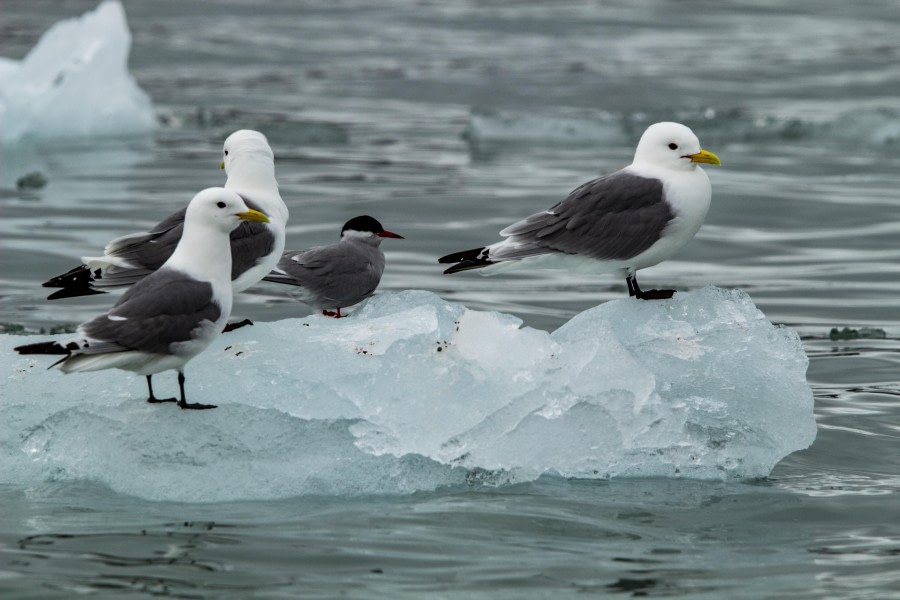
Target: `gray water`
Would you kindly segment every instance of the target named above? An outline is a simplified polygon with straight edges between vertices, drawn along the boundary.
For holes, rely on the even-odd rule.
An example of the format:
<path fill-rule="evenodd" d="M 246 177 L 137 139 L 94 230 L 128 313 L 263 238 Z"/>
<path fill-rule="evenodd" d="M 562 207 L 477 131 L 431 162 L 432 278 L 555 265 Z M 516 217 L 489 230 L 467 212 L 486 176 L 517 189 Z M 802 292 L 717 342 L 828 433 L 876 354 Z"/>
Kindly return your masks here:
<path fill-rule="evenodd" d="M 190 598 L 369 597 L 537 598 L 561 595 L 774 598 L 900 598 L 900 242 L 900 7 L 894 2 L 509 2 L 251 2 L 188 3 L 158 0 L 125 3 L 134 38 L 130 70 L 153 100 L 161 125 L 152 138 L 104 143 L 25 146 L 0 149 L 0 320 L 8 331 L 66 329 L 105 309 L 107 296 L 48 303 L 40 282 L 69 268 L 113 237 L 151 225 L 186 202 L 199 189 L 225 181 L 217 167 L 223 138 L 236 128 L 259 128 L 272 142 L 282 194 L 292 211 L 287 247 L 294 249 L 333 241 L 347 218 L 368 213 L 408 239 L 384 243 L 388 265 L 381 289 L 428 289 L 473 308 L 512 312 L 533 327 L 553 330 L 584 309 L 625 294 L 623 281 L 546 272 L 501 277 L 442 276 L 435 257 L 493 240 L 505 224 L 550 205 L 584 180 L 627 164 L 642 128 L 657 120 L 685 121 L 724 164 L 708 170 L 714 190 L 712 210 L 696 239 L 674 259 L 643 272 L 643 285 L 695 289 L 708 284 L 746 289 L 771 321 L 797 328 L 804 340 L 820 429 L 813 447 L 783 460 L 766 481 L 724 483 L 672 480 L 569 481 L 548 476 L 532 484 L 496 488 L 478 485 L 399 497 L 313 498 L 222 504 L 168 504 L 118 495 L 100 486 L 49 481 L 37 488 L 0 487 L 0 591 L 4 598 L 167 596 Z M 93 2 L 4 0 L 0 12 L 0 56 L 21 58 L 52 22 L 93 8 Z M 264 321 L 309 313 L 270 285 L 239 297 L 234 315 Z M 50 181 L 43 190 L 16 191 L 15 179 L 37 169 Z M 844 326 L 875 336 L 832 341 L 829 332 Z"/>

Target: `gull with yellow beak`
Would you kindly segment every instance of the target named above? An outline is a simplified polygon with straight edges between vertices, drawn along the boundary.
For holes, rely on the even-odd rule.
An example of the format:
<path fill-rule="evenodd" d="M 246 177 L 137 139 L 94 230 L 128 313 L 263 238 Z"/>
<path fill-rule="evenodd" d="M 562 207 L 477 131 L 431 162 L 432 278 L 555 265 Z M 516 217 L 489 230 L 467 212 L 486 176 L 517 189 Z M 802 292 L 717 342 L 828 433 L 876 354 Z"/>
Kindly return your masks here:
<path fill-rule="evenodd" d="M 645 299 L 670 299 L 676 290 L 641 290 L 636 279 L 636 271 L 659 263 L 673 256 L 693 238 L 707 215 L 711 198 L 710 181 L 700 164 L 721 165 L 716 154 L 701 149 L 697 136 L 687 127 L 679 123 L 661 122 L 649 126 L 638 143 L 632 164 L 609 175 L 584 183 L 551 208 L 528 217 L 499 232 L 506 239 L 487 246 L 450 254 L 439 259 L 439 263 L 454 263 L 444 274 L 474 269 L 489 274 L 513 267 L 530 268 L 557 268 L 586 272 L 619 272 L 625 277 L 630 296 Z"/>
<path fill-rule="evenodd" d="M 195 195 L 185 211 L 182 234 L 174 250 L 164 264 L 130 287 L 109 312 L 80 325 L 73 339 L 63 342 L 50 341 L 20 346 L 14 349 L 21 354 L 65 355 L 56 363 L 64 373 L 94 371 L 112 368 L 127 370 L 146 376 L 150 403 L 175 402 L 183 409 L 215 409 L 213 404 L 186 403 L 183 370 L 187 362 L 206 349 L 225 327 L 232 309 L 232 246 L 228 235 L 244 222 L 269 223 L 267 215 L 248 207 L 245 199 L 237 193 L 221 188 L 208 188 Z M 172 369 L 177 370 L 180 398 L 159 399 L 154 396 L 151 379 L 153 374 Z"/>
<path fill-rule="evenodd" d="M 275 267 L 284 251 L 286 222 L 290 214 L 280 195 L 275 177 L 274 155 L 264 134 L 251 130 L 240 130 L 231 134 L 224 142 L 222 167 L 228 176 L 224 187 L 241 195 L 249 207 L 268 215 L 267 223 L 244 222 L 231 233 L 233 290 L 236 294 L 255 284 Z M 112 289 L 130 286 L 158 268 L 169 258 L 180 239 L 186 210 L 181 208 L 148 231 L 126 235 L 109 241 L 102 256 L 82 257 L 83 264 L 44 283 L 43 287 L 62 288 L 48 296 L 50 300 L 102 293 Z"/>

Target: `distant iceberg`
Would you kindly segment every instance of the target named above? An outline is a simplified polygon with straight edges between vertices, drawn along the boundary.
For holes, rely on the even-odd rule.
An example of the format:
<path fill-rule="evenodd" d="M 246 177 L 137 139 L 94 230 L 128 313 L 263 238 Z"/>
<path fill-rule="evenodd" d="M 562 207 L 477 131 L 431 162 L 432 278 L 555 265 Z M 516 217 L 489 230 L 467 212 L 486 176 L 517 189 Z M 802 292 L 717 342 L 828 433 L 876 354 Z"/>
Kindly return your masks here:
<path fill-rule="evenodd" d="M 0 143 L 10 144 L 25 140 L 39 140 L 94 137 L 121 137 L 149 133 L 155 128 L 155 115 L 149 98 L 129 73 L 127 67 L 131 38 L 122 4 L 117 0 L 105 0 L 93 11 L 78 17 L 60 21 L 43 34 L 37 44 L 22 61 L 0 59 Z"/>
<path fill-rule="evenodd" d="M 96 481 L 122 493 L 155 500 L 200 501 L 279 498 L 308 494 L 347 495 L 410 492 L 476 483 L 492 485 L 532 480 L 545 474 L 575 478 L 672 477 L 729 480 L 765 477 L 784 456 L 811 445 L 816 433 L 812 393 L 806 381 L 807 358 L 795 331 L 770 324 L 745 293 L 710 287 L 659 303 L 622 298 L 582 312 L 554 333 L 524 327 L 513 315 L 470 310 L 422 290 L 377 294 L 348 318 L 338 320 L 317 316 L 257 324 L 225 335 L 187 367 L 189 397 L 221 406 L 210 412 L 180 411 L 172 405 L 147 405 L 143 378 L 121 371 L 68 375 L 46 369 L 53 357 L 18 357 L 11 348 L 23 342 L 22 336 L 0 335 L 0 377 L 4 378 L 0 426 L 0 480 L 28 485 L 54 481 Z M 173 373 L 154 379 L 158 395 L 175 392 Z"/>

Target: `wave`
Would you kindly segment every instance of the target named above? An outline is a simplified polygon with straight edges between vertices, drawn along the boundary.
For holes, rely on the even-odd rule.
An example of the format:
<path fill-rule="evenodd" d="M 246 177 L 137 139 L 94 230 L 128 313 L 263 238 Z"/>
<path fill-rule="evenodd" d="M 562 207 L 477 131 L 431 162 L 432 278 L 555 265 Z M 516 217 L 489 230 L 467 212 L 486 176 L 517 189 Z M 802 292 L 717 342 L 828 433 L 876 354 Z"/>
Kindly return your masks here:
<path fill-rule="evenodd" d="M 585 144 L 634 142 L 648 125 L 660 121 L 678 121 L 692 128 L 705 143 L 751 142 L 820 140 L 859 145 L 889 146 L 900 143 L 900 113 L 889 106 L 849 110 L 824 121 L 791 116 L 759 115 L 740 108 L 722 110 L 710 108 L 700 110 L 662 111 L 645 111 L 626 113 L 566 110 L 533 112 L 474 108 L 462 136 L 473 146 L 541 142 L 547 144 Z"/>

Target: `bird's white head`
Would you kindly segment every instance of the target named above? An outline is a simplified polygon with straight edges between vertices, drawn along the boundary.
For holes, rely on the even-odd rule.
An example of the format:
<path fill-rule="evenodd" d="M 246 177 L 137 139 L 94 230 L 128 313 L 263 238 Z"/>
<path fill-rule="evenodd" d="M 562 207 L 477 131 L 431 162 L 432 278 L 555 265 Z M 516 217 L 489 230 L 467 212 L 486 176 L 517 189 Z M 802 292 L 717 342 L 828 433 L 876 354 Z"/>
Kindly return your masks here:
<path fill-rule="evenodd" d="M 230 294 L 231 253 L 229 235 L 244 220 L 251 221 L 268 222 L 267 216 L 258 211 L 250 209 L 240 195 L 224 188 L 215 187 L 205 189 L 195 195 L 187 207 L 182 236 L 175 250 L 163 267 L 178 269 L 201 281 L 217 281 L 228 288 Z"/>
<path fill-rule="evenodd" d="M 238 130 L 228 136 L 223 145 L 223 159 L 221 165 L 230 179 L 235 178 L 247 178 L 254 179 L 261 175 L 274 180 L 274 154 L 266 138 L 262 133 L 252 130 Z"/>
<path fill-rule="evenodd" d="M 185 230 L 199 228 L 214 229 L 226 234 L 237 228 L 241 221 L 269 222 L 268 217 L 259 211 L 250 209 L 240 195 L 232 191 L 217 187 L 205 189 L 195 195 L 189 204 L 185 216 Z"/>
<path fill-rule="evenodd" d="M 678 170 L 692 170 L 702 163 L 720 165 L 720 160 L 715 154 L 702 149 L 698 139 L 691 129 L 681 124 L 673 122 L 660 122 L 652 125 L 644 132 L 636 148 L 634 159 L 634 164 Z"/>

